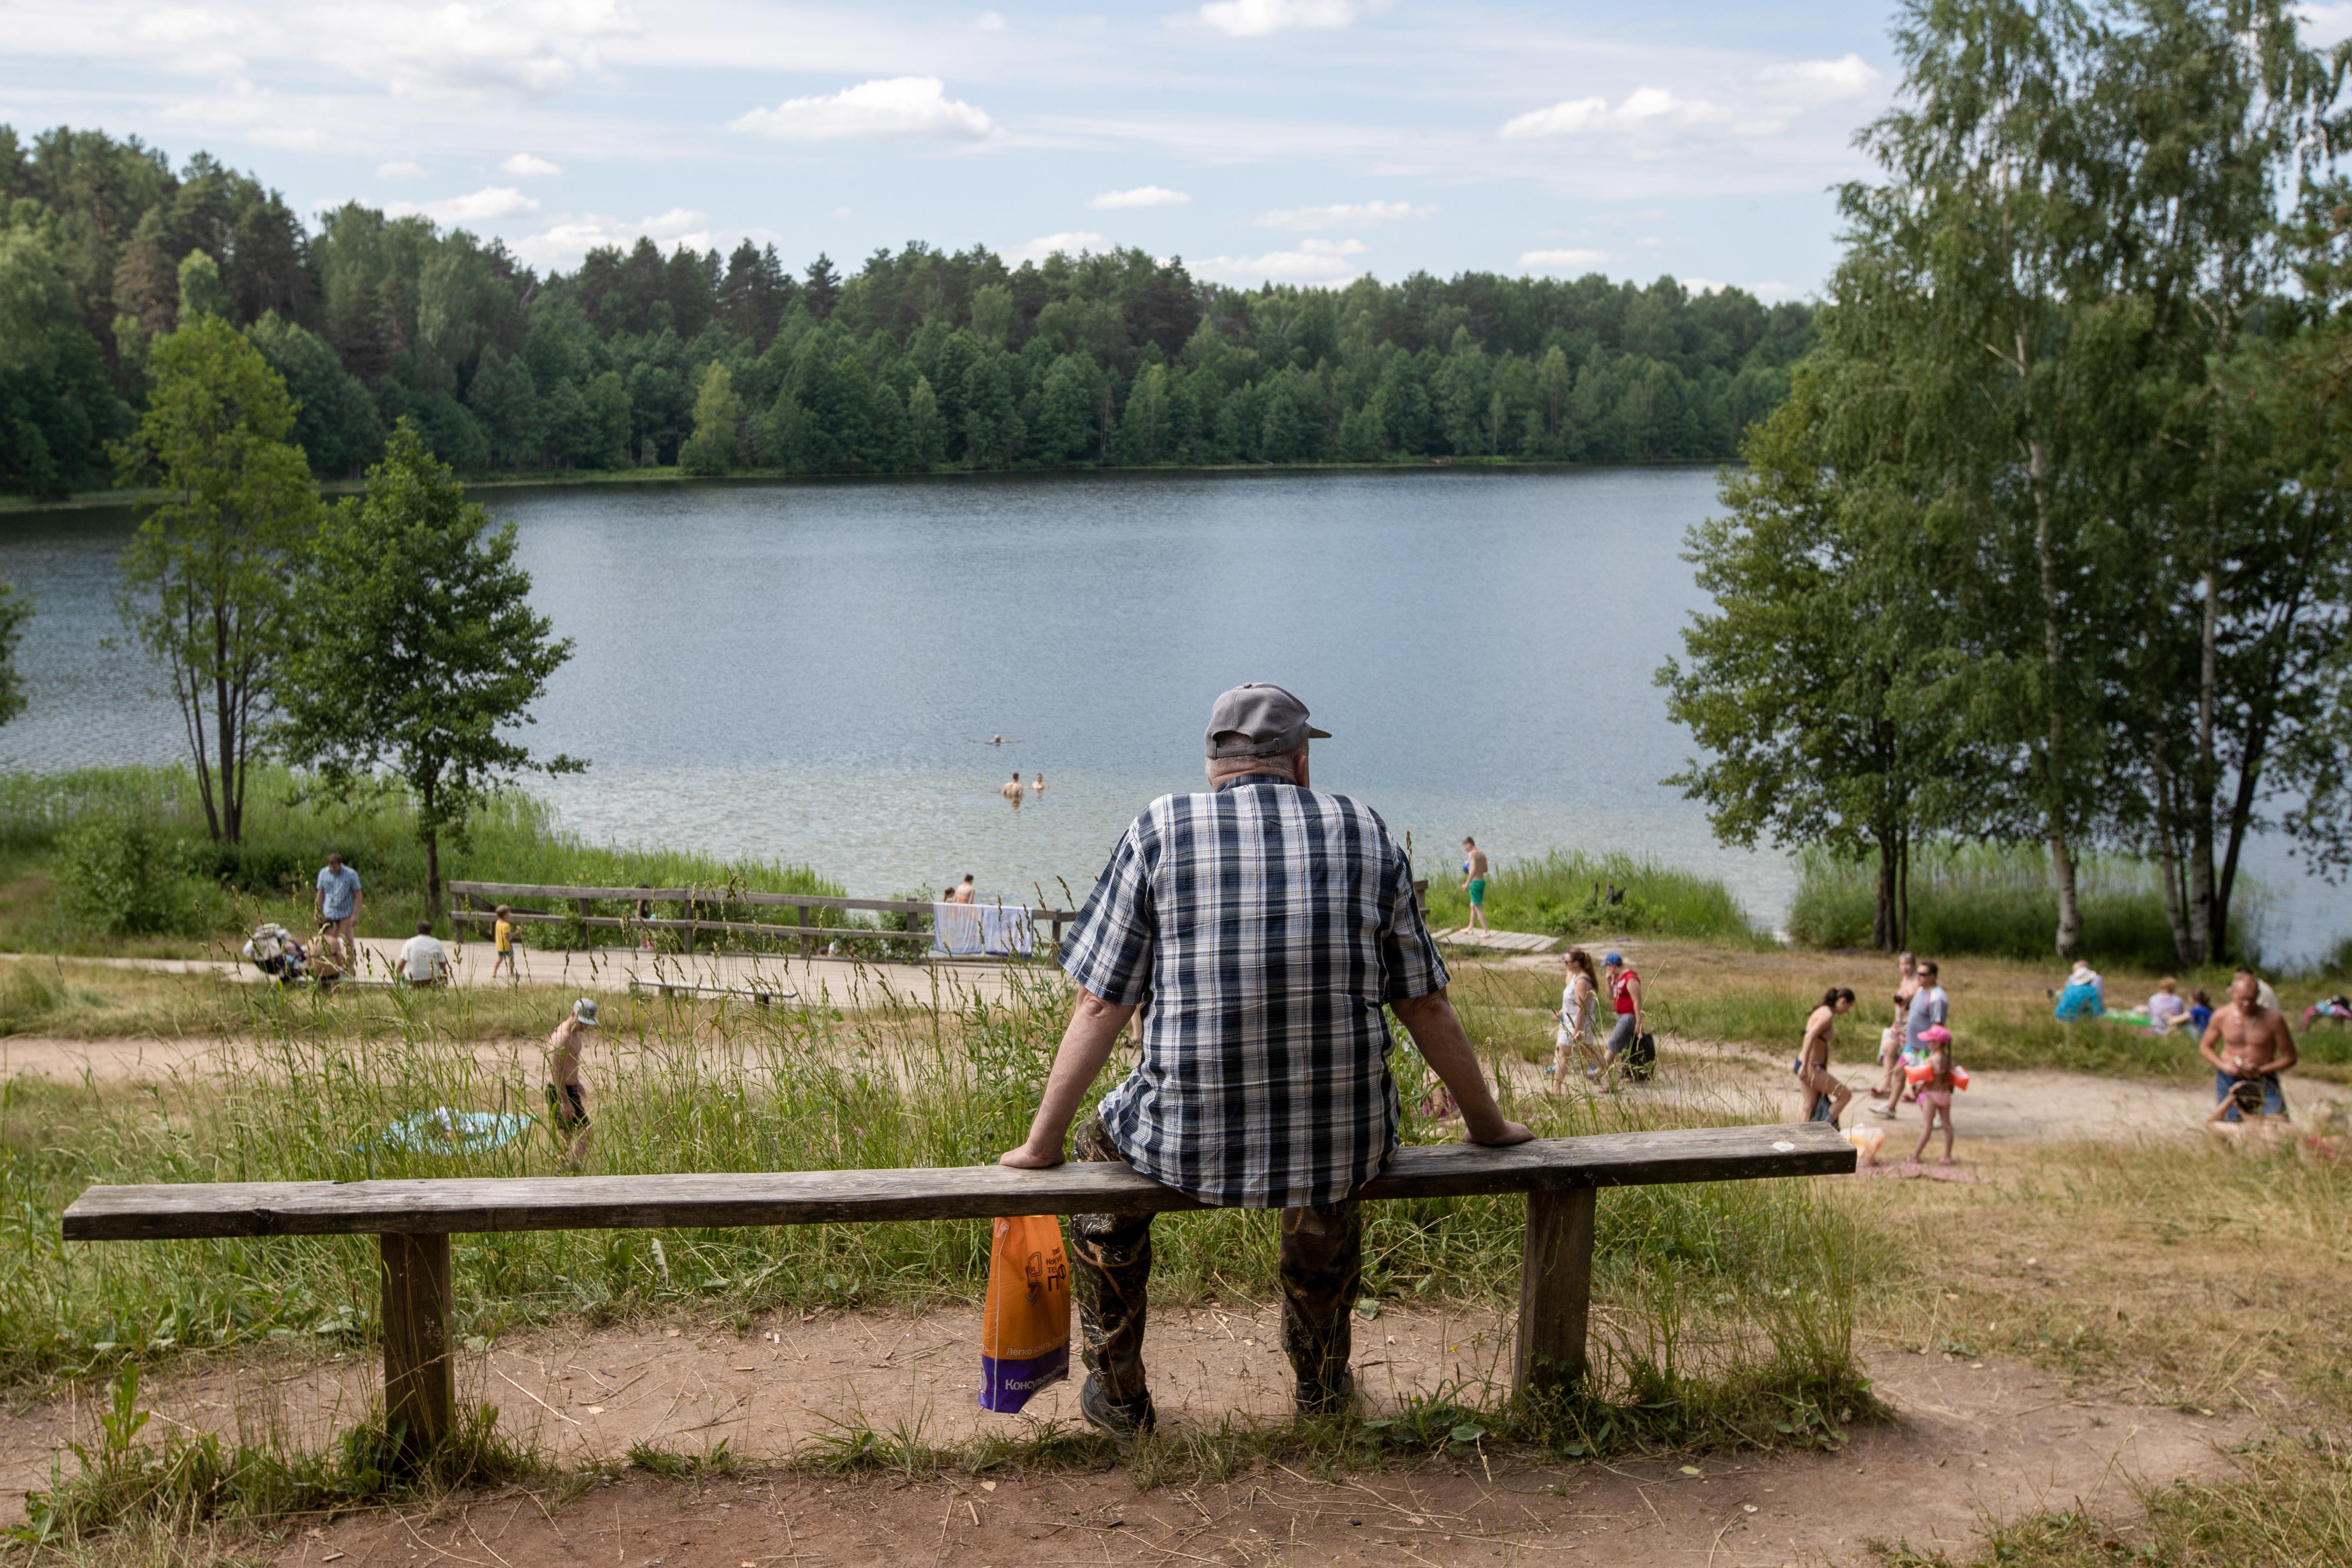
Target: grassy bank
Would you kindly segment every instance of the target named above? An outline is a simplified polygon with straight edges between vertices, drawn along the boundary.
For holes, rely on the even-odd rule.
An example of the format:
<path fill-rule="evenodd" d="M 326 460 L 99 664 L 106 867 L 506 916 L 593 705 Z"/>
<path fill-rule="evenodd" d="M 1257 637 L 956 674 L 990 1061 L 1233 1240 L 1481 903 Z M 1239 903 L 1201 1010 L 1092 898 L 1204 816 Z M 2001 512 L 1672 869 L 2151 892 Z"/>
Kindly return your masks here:
<path fill-rule="evenodd" d="M 1622 854 L 1596 856 L 1555 852 L 1543 859 L 1517 861 L 1496 868 L 1486 890 L 1486 919 L 1499 930 L 1547 933 L 1568 938 L 1654 935 L 1749 945 L 1769 941 L 1722 881 Z M 1433 926 L 1457 926 L 1466 922 L 1469 906 L 1457 859 L 1424 868 L 1429 882 L 1428 914 Z"/>
<path fill-rule="evenodd" d="M 471 1154 L 393 1135 L 393 1124 L 435 1108 L 536 1110 L 536 1054 L 453 1044 L 446 1023 L 422 1011 L 392 1040 L 310 1028 L 306 1002 L 257 991 L 243 1071 L 142 1087 L 14 1079 L 0 1092 L 0 1184 L 11 1196 L 0 1224 L 0 1379 L 103 1374 L 124 1359 L 290 1338 L 326 1346 L 360 1344 L 373 1331 L 376 1268 L 367 1238 L 308 1237 L 68 1248 L 57 1242 L 58 1212 L 89 1183 L 541 1174 L 556 1169 L 556 1149 L 543 1131 Z M 615 1001 L 592 1068 L 597 1133 L 588 1168 L 605 1173 L 959 1165 L 985 1162 L 1023 1136 L 1067 1005 L 1061 984 L 1043 975 L 1005 1006 L 914 1007 L 844 1016 L 820 1010 L 693 1016 Z M 1759 1409 L 1797 1385 L 1845 1385 L 1853 1297 L 1867 1265 L 1853 1220 L 1799 1183 L 1612 1191 L 1601 1207 L 1600 1292 L 1611 1303 L 1608 1389 L 1616 1399 Z M 817 1305 L 921 1305 L 976 1300 L 987 1264 L 983 1222 L 658 1232 L 477 1235 L 457 1240 L 460 1332 L 481 1339 L 529 1321 L 716 1309 L 731 1316 Z M 1524 1205 L 1499 1196 L 1380 1204 L 1371 1214 L 1365 1286 L 1371 1297 L 1500 1302 L 1516 1291 Z M 1274 1290 L 1274 1216 L 1231 1209 L 1169 1217 L 1158 1230 L 1155 1299 L 1179 1302 L 1218 1294 L 1259 1299 Z M 1517 1110 L 1549 1131 L 1588 1131 L 1634 1114 L 1546 1100 Z M 1426 1088 L 1417 1057 L 1398 1062 L 1407 1104 Z"/>
<path fill-rule="evenodd" d="M 1909 875 L 1909 947 L 1922 954 L 1961 954 L 2030 962 L 2048 959 L 2054 952 L 2057 910 L 2046 850 L 2035 846 L 1940 845 L 1916 852 Z M 2095 854 L 2078 867 L 2078 900 L 2084 926 L 2080 951 L 2100 968 L 2116 964 L 2168 972 L 2177 953 L 2153 864 L 2132 858 Z M 1831 950 L 1869 946 L 1876 899 L 1876 864 L 1810 850 L 1800 855 L 1801 881 L 1789 915 L 1790 936 L 1801 945 Z M 2242 881 L 2233 917 L 2237 944 L 2242 952 L 2260 952 L 2264 899 L 2259 885 Z"/>
<path fill-rule="evenodd" d="M 279 768 L 258 770 L 251 785 L 244 843 L 231 847 L 211 841 L 193 774 L 177 766 L 0 775 L 0 949 L 71 953 L 184 953 L 200 950 L 204 937 L 238 936 L 264 919 L 306 932 L 311 928 L 312 882 L 328 849 L 340 849 L 364 879 L 362 935 L 406 935 L 425 910 L 425 865 L 410 802 L 392 791 L 347 803 L 299 798 L 300 780 Z M 804 866 L 719 858 L 665 848 L 595 846 L 554 826 L 544 805 L 519 790 L 496 796 L 463 841 L 443 843 L 444 879 L 609 886 L 663 885 L 840 895 L 844 890 Z M 561 927 L 533 931 L 540 946 L 562 943 Z"/>

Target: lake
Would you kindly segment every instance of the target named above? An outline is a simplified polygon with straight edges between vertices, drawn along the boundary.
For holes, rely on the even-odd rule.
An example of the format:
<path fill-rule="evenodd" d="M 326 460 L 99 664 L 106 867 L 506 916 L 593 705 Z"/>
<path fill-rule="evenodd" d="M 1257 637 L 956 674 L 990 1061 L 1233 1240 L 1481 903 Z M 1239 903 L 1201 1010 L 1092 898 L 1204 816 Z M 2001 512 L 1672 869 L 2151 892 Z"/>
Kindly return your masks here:
<path fill-rule="evenodd" d="M 1447 876 L 1467 832 L 1503 861 L 1557 848 L 1629 851 L 1723 877 L 1759 916 L 1777 922 L 1795 883 L 1786 857 L 1717 847 L 1699 809 L 1660 784 L 1690 752 L 1652 679 L 1702 598 L 1679 554 L 1685 532 L 1715 502 L 1712 469 L 940 478 L 891 482 L 571 488 L 482 491 L 494 514 L 515 522 L 537 604 L 578 647 L 540 708 L 532 744 L 591 759 L 589 773 L 539 784 L 564 823 L 596 840 L 659 841 L 810 864 L 862 896 L 931 890 L 971 871 L 987 895 L 1082 894 L 1126 822 L 1154 794 L 1199 785 L 1205 709 L 1219 689 L 1252 679 L 1289 686 L 1335 737 L 1315 747 L 1315 784 L 1360 796 L 1412 839 L 1423 874 Z M 32 707 L 0 731 L 0 766 L 47 769 L 180 756 L 181 723 L 138 654 L 102 642 L 116 632 L 114 557 L 131 525 L 127 513 L 59 512 L 0 520 L 0 571 L 37 598 L 20 656 Z M 2280 845 L 2263 844 L 2257 870 L 2282 891 L 2264 931 L 2271 952 L 2317 950 L 2351 925 L 2340 892 L 2294 876 Z M 1015 811 L 995 793 L 1014 768 L 1050 785 Z"/>

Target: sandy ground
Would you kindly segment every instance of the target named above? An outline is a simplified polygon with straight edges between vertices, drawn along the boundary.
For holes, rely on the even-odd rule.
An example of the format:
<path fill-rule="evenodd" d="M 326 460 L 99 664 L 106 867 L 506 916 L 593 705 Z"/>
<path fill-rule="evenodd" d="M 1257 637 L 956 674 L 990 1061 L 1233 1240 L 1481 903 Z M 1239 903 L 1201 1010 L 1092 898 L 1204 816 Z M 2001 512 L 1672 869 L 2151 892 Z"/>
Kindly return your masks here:
<path fill-rule="evenodd" d="M 2018 1364 L 1888 1352 L 1872 1357 L 1870 1372 L 1897 1418 L 1857 1428 L 1841 1454 L 1723 1455 L 1684 1468 L 1679 1461 L 1535 1466 L 1471 1457 L 1324 1484 L 1276 1466 L 1221 1485 L 1140 1491 L 1123 1474 L 961 1477 L 917 1485 L 776 1476 L 697 1491 L 635 1476 L 563 1503 L 515 1492 L 423 1512 L 373 1511 L 293 1539 L 278 1561 L 307 1563 L 525 1563 L 695 1565 L 763 1563 L 1392 1562 L 1861 1563 L 1873 1537 L 1957 1548 L 1984 1519 L 2082 1500 L 2127 1507 L 2130 1487 L 2221 1466 L 2215 1448 L 2252 1428 L 2253 1414 L 2194 1415 L 2069 1395 L 2058 1381 Z M 623 1458 L 635 1442 L 690 1454 L 725 1443 L 748 1460 L 779 1458 L 852 1417 L 937 1442 L 1075 1417 L 1075 1385 L 1049 1388 L 1018 1418 L 976 1409 L 977 1312 L 827 1314 L 762 1321 L 746 1333 L 662 1327 L 526 1335 L 466 1356 L 460 1375 L 468 1392 L 500 1406 L 502 1424 L 569 1466 Z M 1150 1343 L 1156 1394 L 1169 1430 L 1285 1417 L 1287 1368 L 1273 1342 L 1274 1311 L 1206 1308 L 1157 1314 Z M 158 1425 L 320 1442 L 371 1404 L 376 1379 L 365 1357 L 321 1364 L 241 1363 L 173 1373 L 148 1390 Z M 1506 1320 L 1393 1310 L 1357 1326 L 1356 1366 L 1371 1405 L 1491 1378 L 1508 1346 Z M 93 1411 L 60 1402 L 0 1417 L 0 1510 L 14 1518 L 25 1486 L 43 1484 L 56 1444 L 90 1435 Z"/>

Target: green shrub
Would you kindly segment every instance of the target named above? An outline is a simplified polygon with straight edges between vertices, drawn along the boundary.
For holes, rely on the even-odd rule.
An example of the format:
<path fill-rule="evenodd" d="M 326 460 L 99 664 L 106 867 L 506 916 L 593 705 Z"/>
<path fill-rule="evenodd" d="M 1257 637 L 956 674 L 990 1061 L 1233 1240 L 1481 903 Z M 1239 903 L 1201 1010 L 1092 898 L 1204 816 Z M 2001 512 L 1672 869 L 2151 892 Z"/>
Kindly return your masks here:
<path fill-rule="evenodd" d="M 2054 954 L 2057 910 L 2045 852 L 2038 847 L 1952 846 L 1924 847 L 1914 854 L 1910 874 L 1908 947 L 1921 952 L 2003 957 L 2026 962 L 2048 961 Z M 2135 857 L 2087 856 L 2078 868 L 2078 896 L 2083 925 L 2081 951 L 2096 963 L 2167 971 L 2179 963 L 2153 866 Z M 1788 917 L 1790 937 L 1801 945 L 1827 950 L 1869 946 L 1876 898 L 1876 862 L 1808 851 L 1800 856 L 1801 881 Z M 2258 950 L 2264 900 L 2259 887 L 2242 881 L 2234 924 L 2243 952 Z"/>
<path fill-rule="evenodd" d="M 1597 856 L 1555 851 L 1542 859 L 1512 862 L 1496 868 L 1488 879 L 1485 905 L 1488 920 L 1499 930 L 1549 933 L 1562 937 L 1651 935 L 1754 943 L 1767 940 L 1723 881 L 1622 854 Z M 1459 887 L 1460 874 L 1449 865 L 1445 874 L 1431 876 L 1427 907 L 1433 925 L 1459 925 L 1467 920 L 1467 896 Z"/>
<path fill-rule="evenodd" d="M 66 829 L 58 842 L 57 878 L 61 892 L 60 913 L 75 931 L 96 935 L 201 935 L 208 928 L 218 902 L 186 870 L 187 852 L 179 837 L 148 816 L 107 811 L 83 817 Z"/>

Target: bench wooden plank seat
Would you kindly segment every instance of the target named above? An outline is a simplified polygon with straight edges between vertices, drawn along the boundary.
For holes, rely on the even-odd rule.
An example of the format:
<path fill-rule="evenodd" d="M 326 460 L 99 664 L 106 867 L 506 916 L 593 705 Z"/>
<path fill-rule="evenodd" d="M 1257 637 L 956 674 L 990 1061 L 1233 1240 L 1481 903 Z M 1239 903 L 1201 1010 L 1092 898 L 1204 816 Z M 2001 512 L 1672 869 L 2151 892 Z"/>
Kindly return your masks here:
<path fill-rule="evenodd" d="M 969 1218 L 1048 1213 L 1177 1211 L 1200 1207 L 1193 1200 L 1119 1163 L 1075 1162 L 1044 1172 L 998 1166 L 751 1173 L 92 1186 L 65 1211 L 62 1232 L 68 1240 L 119 1240 L 321 1234 L 414 1234 L 602 1228 L 696 1227 Z M 1548 1139 L 1499 1150 L 1456 1143 L 1403 1147 L 1361 1191 L 1367 1200 L 1814 1174 L 1853 1169 L 1854 1151 L 1840 1134 L 1814 1126 L 1715 1128 Z"/>
<path fill-rule="evenodd" d="M 1050 1213 L 1182 1211 L 1201 1205 L 1118 1163 L 1074 1163 L 1035 1173 L 998 1166 L 603 1176 L 116 1185 L 89 1187 L 63 1215 L 64 1238 L 83 1241 L 375 1234 L 383 1255 L 383 1324 L 388 1413 L 418 1445 L 433 1446 L 454 1428 L 455 1388 L 450 1348 L 449 1235 L 462 1232 L 721 1226 L 956 1219 Z M 1558 1386 L 1581 1376 L 1585 1364 L 1596 1193 L 1601 1187 L 1830 1174 L 1854 1170 L 1856 1152 L 1834 1128 L 1814 1123 L 1658 1131 L 1540 1140 L 1502 1150 L 1454 1143 L 1402 1148 L 1360 1194 L 1365 1200 L 1524 1193 L 1528 1206 L 1515 1386 L 1522 1391 Z"/>

